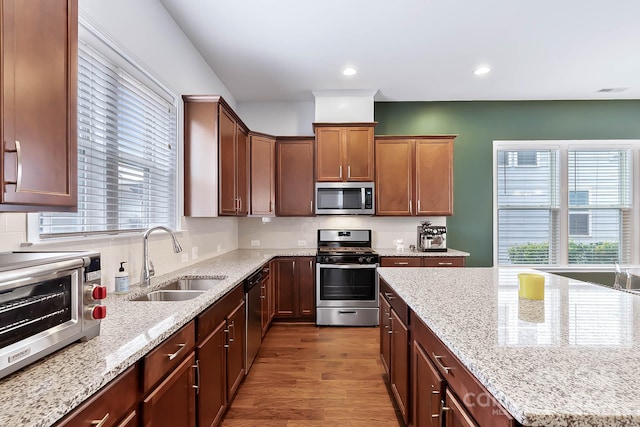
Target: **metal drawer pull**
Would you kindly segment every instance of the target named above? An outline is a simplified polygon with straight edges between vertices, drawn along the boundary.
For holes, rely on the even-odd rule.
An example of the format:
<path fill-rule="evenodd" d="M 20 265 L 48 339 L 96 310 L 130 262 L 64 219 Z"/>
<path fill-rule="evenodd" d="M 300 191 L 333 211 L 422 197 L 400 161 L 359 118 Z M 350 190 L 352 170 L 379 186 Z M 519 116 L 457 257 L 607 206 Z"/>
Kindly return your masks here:
<path fill-rule="evenodd" d="M 169 359 L 170 360 L 174 360 L 183 349 L 185 348 L 186 344 L 187 343 L 182 343 L 184 344 L 178 344 L 179 349 L 175 352 L 167 355 Z"/>
<path fill-rule="evenodd" d="M 394 262 L 394 265 L 407 265 L 410 263 L 406 262 Z"/>
<path fill-rule="evenodd" d="M 348 167 L 348 176 L 346 177 L 351 178 L 350 168 L 350 164 Z"/>
<path fill-rule="evenodd" d="M 388 292 L 385 292 L 384 294 L 386 298 L 390 300 L 395 298 L 395 297 L 392 293 Z"/>
<path fill-rule="evenodd" d="M 440 415 L 442 417 L 444 417 L 444 413 L 445 411 L 449 411 L 452 409 L 446 406 L 445 405 L 445 401 L 443 400 L 441 400 Z"/>
<path fill-rule="evenodd" d="M 97 427 L 101 427 L 105 424 L 108 419 L 110 414 L 108 413 L 106 413 L 106 414 L 103 418 L 99 420 L 95 420 L 91 421 L 91 425 Z"/>
<path fill-rule="evenodd" d="M 196 364 L 191 366 L 195 368 L 196 378 L 195 384 L 192 387 L 197 390 L 196 391 L 196 395 L 199 395 L 200 391 L 200 377 L 199 360 L 196 360 Z"/>
<path fill-rule="evenodd" d="M 233 329 L 233 333 L 232 337 L 229 338 L 229 342 L 232 343 L 234 342 L 235 338 L 235 321 L 233 321 L 232 321 L 230 326 L 229 324 L 229 329 L 230 331 L 232 327 Z"/>
<path fill-rule="evenodd" d="M 357 312 L 352 310 L 351 311 L 343 310 L 338 310 L 339 314 L 357 314 Z"/>
<path fill-rule="evenodd" d="M 437 364 L 444 370 L 446 374 L 449 374 L 450 372 L 453 368 L 452 367 L 448 367 L 443 364 L 441 360 L 444 357 L 442 356 L 437 355 L 433 352 L 432 351 L 432 356 L 433 356 Z"/>
<path fill-rule="evenodd" d="M 453 265 L 453 263 L 451 262 L 438 262 L 438 265 Z"/>
<path fill-rule="evenodd" d="M 339 169 L 339 178 L 342 179 L 342 167 L 340 164 Z"/>

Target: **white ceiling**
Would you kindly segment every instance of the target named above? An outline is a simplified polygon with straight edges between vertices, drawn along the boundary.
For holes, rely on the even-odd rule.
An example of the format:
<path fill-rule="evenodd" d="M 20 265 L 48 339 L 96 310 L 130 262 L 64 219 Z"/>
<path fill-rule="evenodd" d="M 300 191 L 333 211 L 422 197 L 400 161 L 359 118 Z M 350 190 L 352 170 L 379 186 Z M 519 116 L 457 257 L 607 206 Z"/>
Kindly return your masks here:
<path fill-rule="evenodd" d="M 377 101 L 391 101 L 590 99 L 640 99 L 640 0 L 281 0 L 160 0 L 233 95 L 240 102 L 277 101 L 311 101 L 315 90 L 378 89 Z M 472 72 L 480 64 L 490 65 L 492 72 L 480 78 Z M 358 69 L 356 76 L 344 77 L 341 72 L 347 65 Z M 620 93 L 597 93 L 602 88 L 630 88 Z"/>

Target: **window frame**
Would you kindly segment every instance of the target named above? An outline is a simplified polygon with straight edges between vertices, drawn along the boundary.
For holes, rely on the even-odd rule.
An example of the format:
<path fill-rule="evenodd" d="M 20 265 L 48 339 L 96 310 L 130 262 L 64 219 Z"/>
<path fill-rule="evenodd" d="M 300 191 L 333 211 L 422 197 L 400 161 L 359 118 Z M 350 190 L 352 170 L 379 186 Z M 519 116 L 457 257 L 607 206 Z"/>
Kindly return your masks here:
<path fill-rule="evenodd" d="M 492 156 L 492 177 L 493 205 L 492 209 L 493 223 L 493 265 L 503 267 L 540 267 L 547 270 L 571 268 L 576 271 L 589 271 L 602 268 L 603 264 L 569 264 L 569 217 L 568 152 L 572 150 L 599 150 L 626 149 L 630 150 L 631 174 L 631 217 L 630 260 L 629 265 L 640 264 L 640 184 L 637 184 L 640 176 L 640 140 L 630 139 L 627 140 L 523 140 L 519 141 L 509 140 L 494 140 Z M 559 150 L 559 176 L 560 184 L 559 222 L 558 262 L 554 264 L 499 264 L 499 257 L 498 214 L 499 210 L 497 189 L 499 164 L 498 155 L 498 150 Z"/>
<path fill-rule="evenodd" d="M 172 114 L 175 120 L 175 139 L 173 143 L 176 148 L 174 185 L 175 189 L 174 216 L 176 222 L 170 226 L 179 234 L 183 229 L 182 208 L 184 199 L 183 190 L 183 168 L 184 148 L 181 142 L 183 131 L 182 123 L 183 107 L 178 94 L 173 90 L 147 65 L 133 54 L 121 43 L 96 24 L 91 18 L 80 12 L 78 27 L 78 33 L 79 43 L 87 44 L 135 78 L 151 88 L 173 105 Z M 39 213 L 27 213 L 27 244 L 41 244 L 92 240 L 113 239 L 117 237 L 127 238 L 141 233 L 140 229 L 73 233 L 69 235 L 49 236 L 45 238 L 40 236 Z M 118 169 L 118 164 L 112 166 Z"/>

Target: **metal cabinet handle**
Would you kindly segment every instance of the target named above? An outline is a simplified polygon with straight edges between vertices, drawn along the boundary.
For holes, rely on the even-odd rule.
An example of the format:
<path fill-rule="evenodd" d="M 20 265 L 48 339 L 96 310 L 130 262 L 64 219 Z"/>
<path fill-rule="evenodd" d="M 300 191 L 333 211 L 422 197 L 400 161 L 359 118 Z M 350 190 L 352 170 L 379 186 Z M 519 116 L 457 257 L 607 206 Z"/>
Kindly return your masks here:
<path fill-rule="evenodd" d="M 224 348 L 230 348 L 230 335 L 229 337 L 230 330 L 228 326 L 225 330 L 224 328 L 224 333 L 226 334 L 227 338 L 227 342 L 228 343 L 224 344 Z"/>
<path fill-rule="evenodd" d="M 196 395 L 199 395 L 200 391 L 200 377 L 199 360 L 196 360 L 195 365 L 191 365 L 195 370 L 196 378 L 195 383 L 192 387 L 197 390 L 196 391 Z"/>
<path fill-rule="evenodd" d="M 394 262 L 394 265 L 407 265 L 410 263 L 406 262 Z"/>
<path fill-rule="evenodd" d="M 444 370 L 446 374 L 449 374 L 450 372 L 453 368 L 452 367 L 448 367 L 443 364 L 441 358 L 442 360 L 443 356 L 436 355 L 433 351 L 432 354 L 432 355 L 438 365 Z"/>
<path fill-rule="evenodd" d="M 231 343 L 235 342 L 235 321 L 233 321 L 232 321 L 230 326 L 229 324 L 229 329 L 230 331 L 232 327 L 233 329 L 233 335 L 229 338 L 229 342 Z"/>
<path fill-rule="evenodd" d="M 169 359 L 170 360 L 174 360 L 185 347 L 186 345 L 186 343 L 181 343 L 183 344 L 178 344 L 179 349 L 175 352 L 167 355 Z"/>
<path fill-rule="evenodd" d="M 104 426 L 109 417 L 110 413 L 106 413 L 104 417 L 102 419 L 98 420 L 93 420 L 91 421 L 91 425 L 96 427 L 100 427 Z"/>
<path fill-rule="evenodd" d="M 387 299 L 391 300 L 395 298 L 395 297 L 392 293 L 388 292 L 385 292 L 384 294 Z"/>
<path fill-rule="evenodd" d="M 313 213 L 313 200 L 311 200 L 310 203 L 310 213 Z"/>
<path fill-rule="evenodd" d="M 417 204 L 417 212 L 420 212 L 421 208 L 421 203 L 420 199 L 418 199 Z"/>
<path fill-rule="evenodd" d="M 454 264 L 451 262 L 438 262 L 438 265 L 449 266 Z"/>
<path fill-rule="evenodd" d="M 342 179 L 342 165 L 339 165 L 339 178 Z"/>
<path fill-rule="evenodd" d="M 450 409 L 452 408 L 445 406 L 445 401 L 443 400 L 441 400 L 440 411 L 440 417 L 444 417 L 444 412 L 452 410 Z"/>
<path fill-rule="evenodd" d="M 15 187 L 15 192 L 20 192 L 21 190 L 23 170 L 22 154 L 21 149 L 21 145 L 20 141 L 16 140 L 15 143 L 15 149 L 9 150 L 5 150 L 5 152 L 12 153 L 16 152 L 16 167 L 17 175 L 15 183 L 16 189 Z"/>
<path fill-rule="evenodd" d="M 118 427 L 124 427 L 128 426 L 131 421 L 136 417 L 137 413 L 134 411 L 133 411 L 124 419 L 118 425 Z"/>
<path fill-rule="evenodd" d="M 410 214 L 412 214 L 413 213 L 412 208 L 412 201 L 410 198 L 409 202 Z"/>

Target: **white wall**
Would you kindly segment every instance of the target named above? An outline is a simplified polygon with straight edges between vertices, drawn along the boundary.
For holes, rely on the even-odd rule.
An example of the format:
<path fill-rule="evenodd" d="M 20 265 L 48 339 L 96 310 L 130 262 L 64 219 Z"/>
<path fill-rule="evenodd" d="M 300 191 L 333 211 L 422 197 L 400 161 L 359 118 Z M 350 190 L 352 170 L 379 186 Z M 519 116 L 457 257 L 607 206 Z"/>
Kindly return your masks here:
<path fill-rule="evenodd" d="M 277 136 L 314 136 L 312 124 L 314 119 L 314 109 L 315 107 L 313 102 L 257 102 L 253 103 L 243 102 L 239 102 L 236 111 L 243 121 L 251 130 Z"/>
<path fill-rule="evenodd" d="M 235 100 L 163 7 L 157 0 L 79 0 L 80 15 L 88 20 L 93 26 L 105 31 L 132 57 L 152 71 L 160 81 L 177 95 L 192 93 L 222 94 L 233 107 L 237 104 Z M 127 237 L 104 237 L 63 243 L 38 245 L 27 249 L 34 250 L 96 250 L 102 253 L 103 281 L 110 290 L 114 289 L 113 278 L 120 261 L 127 261 L 132 284 L 138 282 L 141 268 L 142 244 L 141 234 Z M 178 237 L 189 259 L 188 263 L 192 263 L 192 247 L 198 247 L 198 260 L 237 248 L 238 223 L 236 218 L 182 219 L 182 230 Z M 0 251 L 25 249 L 22 245 L 27 241 L 26 215 L 19 213 L 0 213 Z M 167 235 L 163 233 L 153 234 L 150 240 L 150 254 L 159 275 L 188 264 L 182 264 L 182 254 L 174 254 Z M 179 99 L 178 140 L 182 142 L 182 103 Z M 178 174 L 182 177 L 181 166 Z"/>
<path fill-rule="evenodd" d="M 238 243 L 240 248 L 257 248 L 251 245 L 252 240 L 258 240 L 260 248 L 291 248 L 300 247 L 313 248 L 317 246 L 317 229 L 341 228 L 372 229 L 372 247 L 377 248 L 394 248 L 393 241 L 397 239 L 403 239 L 406 251 L 411 244 L 416 244 L 417 226 L 423 221 L 430 220 L 435 225 L 446 225 L 446 217 L 396 217 L 342 216 L 318 216 L 314 217 L 293 218 L 295 217 L 269 218 L 270 222 L 262 222 L 261 218 L 243 218 L 239 220 L 239 230 Z M 304 244 L 298 244 L 302 240 Z"/>

